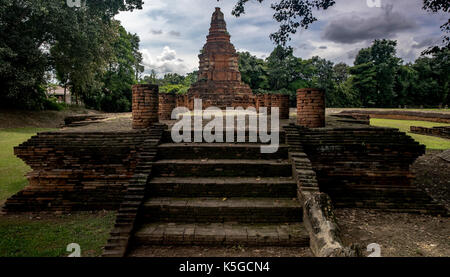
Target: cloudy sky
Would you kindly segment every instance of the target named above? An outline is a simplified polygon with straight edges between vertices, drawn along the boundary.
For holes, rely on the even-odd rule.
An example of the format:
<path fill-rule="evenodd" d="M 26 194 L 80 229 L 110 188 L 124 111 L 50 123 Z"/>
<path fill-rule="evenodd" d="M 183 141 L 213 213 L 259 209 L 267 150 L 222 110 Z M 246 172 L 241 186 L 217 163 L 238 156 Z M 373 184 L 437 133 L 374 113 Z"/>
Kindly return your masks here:
<path fill-rule="evenodd" d="M 141 39 L 140 49 L 144 57 L 144 63 L 147 74 L 152 68 L 161 75 L 172 72 L 183 74 L 198 69 L 198 55 L 205 42 L 214 7 L 220 6 L 224 12 L 232 42 L 238 51 L 247 51 L 261 58 L 267 57 L 275 46 L 268 36 L 277 30 L 279 25 L 272 18 L 273 12 L 269 4 L 277 0 L 266 0 L 261 4 L 251 0 L 247 6 L 247 14 L 237 18 L 230 14 L 236 0 L 223 0 L 218 3 L 214 0 L 146 0 L 142 10 L 121 13 L 116 17 L 129 32 L 137 33 Z M 345 62 L 351 65 L 358 50 L 371 44 L 374 39 L 381 38 L 394 39 L 398 41 L 398 55 L 406 61 L 413 61 L 419 56 L 421 51 L 429 46 L 440 42 L 442 34 L 439 27 L 449 18 L 447 14 L 431 14 L 422 10 L 422 0 L 380 0 L 383 7 L 369 7 L 366 0 L 337 0 L 335 6 L 325 11 L 316 12 L 317 21 L 307 30 L 302 30 L 293 36 L 290 44 L 295 50 L 295 55 L 302 58 L 309 58 L 316 55 L 334 62 Z"/>

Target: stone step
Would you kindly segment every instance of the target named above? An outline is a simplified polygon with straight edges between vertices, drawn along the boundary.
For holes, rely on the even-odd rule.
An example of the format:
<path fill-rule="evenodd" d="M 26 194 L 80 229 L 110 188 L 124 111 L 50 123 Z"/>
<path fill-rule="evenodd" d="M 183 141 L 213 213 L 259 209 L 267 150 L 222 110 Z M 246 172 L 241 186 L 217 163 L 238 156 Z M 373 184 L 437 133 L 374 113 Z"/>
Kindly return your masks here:
<path fill-rule="evenodd" d="M 160 160 L 153 163 L 153 173 L 155 177 L 161 176 L 168 177 L 271 177 L 275 176 L 288 177 L 292 176 L 292 168 L 291 163 L 287 160 L 248 160 L 224 159 L 218 160 L 200 159 L 186 160 L 180 159 L 178 160 Z"/>
<path fill-rule="evenodd" d="M 168 177 L 158 177 L 151 179 L 148 185 L 149 196 L 162 197 L 274 197 L 295 198 L 297 195 L 297 185 L 295 180 L 291 177 L 264 177 L 266 178 L 251 177 L 205 178 L 190 178 Z"/>
<path fill-rule="evenodd" d="M 247 224 L 225 223 L 193 224 L 167 223 L 156 222 L 154 223 L 142 225 L 135 234 L 132 243 L 132 247 L 147 245 L 231 245 L 254 246 L 278 246 L 309 247 L 309 237 L 303 223 L 279 224 Z"/>
<path fill-rule="evenodd" d="M 197 159 L 277 159 L 288 159 L 288 149 L 287 145 L 280 145 L 277 152 L 268 154 L 269 153 L 262 153 L 261 148 L 262 144 L 250 143 L 166 143 L 158 146 L 158 159 L 189 159 L 193 157 Z"/>
<path fill-rule="evenodd" d="M 245 223 L 269 223 L 302 222 L 302 208 L 300 203 L 297 199 L 283 198 L 184 198 L 152 198 L 144 203 L 140 216 L 139 221 L 144 222 L 156 222 L 160 221 L 164 222 L 209 223 L 221 223 L 231 221 Z"/>
<path fill-rule="evenodd" d="M 169 130 L 164 130 L 161 142 L 164 143 L 173 143 L 171 131 Z M 279 130 L 279 132 L 273 134 L 277 136 L 278 136 L 279 140 L 280 143 L 284 143 L 286 140 L 286 134 L 284 130 Z M 249 143 L 249 133 L 247 128 L 245 134 L 245 139 L 244 143 Z M 237 142 L 237 133 L 238 132 L 234 131 L 234 137 L 232 142 L 228 142 L 228 143 L 232 143 Z M 223 140 L 226 142 L 227 140 L 226 134 L 225 127 L 224 128 Z M 191 140 L 193 143 L 194 139 L 194 130 L 192 130 L 191 133 Z M 257 143 L 262 143 L 260 139 L 259 135 L 257 135 Z M 207 142 L 203 140 L 202 142 Z M 269 131 L 270 133 L 270 128 Z"/>

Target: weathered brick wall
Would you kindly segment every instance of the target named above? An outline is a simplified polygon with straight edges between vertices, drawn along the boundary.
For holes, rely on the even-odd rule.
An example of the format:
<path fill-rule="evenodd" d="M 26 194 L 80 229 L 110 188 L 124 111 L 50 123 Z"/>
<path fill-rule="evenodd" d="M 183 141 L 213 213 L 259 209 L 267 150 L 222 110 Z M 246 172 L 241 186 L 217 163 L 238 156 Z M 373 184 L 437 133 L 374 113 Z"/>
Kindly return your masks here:
<path fill-rule="evenodd" d="M 379 110 L 347 110 L 349 111 L 344 111 L 340 114 L 364 115 L 368 115 L 372 118 L 399 119 L 397 120 L 411 120 L 426 121 L 444 123 L 450 123 L 450 113 L 425 112 L 418 111 L 400 110 L 383 110 L 385 111 Z"/>
<path fill-rule="evenodd" d="M 260 94 L 259 94 L 255 96 L 255 107 L 258 112 L 261 107 L 264 107 L 264 95 Z"/>
<path fill-rule="evenodd" d="M 177 95 L 176 98 L 176 107 L 187 107 L 187 95 Z"/>
<path fill-rule="evenodd" d="M 137 85 L 133 85 L 132 90 L 132 115 L 133 119 L 132 124 L 133 129 L 144 129 L 148 128 L 153 124 L 159 122 L 158 116 L 159 100 L 159 87 L 156 85 L 142 84 Z"/>
<path fill-rule="evenodd" d="M 7 212 L 28 212 L 37 211 L 68 212 L 72 210 L 89 210 L 116 209 L 122 199 L 125 186 L 133 175 L 137 162 L 136 155 L 140 146 L 148 135 L 146 131 L 132 131 L 128 132 L 100 133 L 40 133 L 14 149 L 16 155 L 33 169 L 27 176 L 29 183 L 27 187 L 7 200 L 3 210 Z"/>
<path fill-rule="evenodd" d="M 325 127 L 325 95 L 323 91 L 318 89 L 313 89 L 308 88 L 297 90 L 297 124 L 304 127 L 311 128 L 318 128 Z"/>
<path fill-rule="evenodd" d="M 272 96 L 269 94 L 265 94 L 264 97 L 264 107 L 268 108 L 267 109 L 267 113 L 269 114 L 271 113 L 272 101 Z"/>
<path fill-rule="evenodd" d="M 410 165 L 425 152 L 425 147 L 419 144 L 406 134 L 394 129 L 370 127 L 372 128 L 341 128 L 303 129 L 299 130 L 301 143 L 305 152 L 311 161 L 318 180 L 321 191 L 330 195 L 337 207 L 356 207 L 375 208 L 398 211 L 433 212 L 443 212 L 442 206 L 438 205 L 425 193 L 419 190 L 412 182 L 414 177 L 410 170 Z"/>
<path fill-rule="evenodd" d="M 450 139 L 450 126 L 439 127 L 427 128 L 423 127 L 411 126 L 410 129 L 412 133 L 414 133 L 426 135 L 439 137 L 443 138 Z"/>
<path fill-rule="evenodd" d="M 271 107 L 278 107 L 279 109 L 280 119 L 289 119 L 289 95 L 273 94 L 271 96 Z"/>
<path fill-rule="evenodd" d="M 177 98 L 175 94 L 176 93 L 163 93 L 159 95 L 159 120 L 170 120 L 173 109 L 175 109 L 177 104 Z"/>

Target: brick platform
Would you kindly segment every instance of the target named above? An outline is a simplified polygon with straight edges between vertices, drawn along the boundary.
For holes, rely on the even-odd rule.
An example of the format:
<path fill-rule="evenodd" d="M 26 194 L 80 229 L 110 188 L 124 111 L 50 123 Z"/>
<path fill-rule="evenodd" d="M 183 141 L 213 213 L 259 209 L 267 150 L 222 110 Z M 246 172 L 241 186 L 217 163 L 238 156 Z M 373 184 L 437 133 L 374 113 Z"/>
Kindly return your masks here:
<path fill-rule="evenodd" d="M 132 114 L 133 120 L 132 125 L 133 129 L 144 129 L 148 128 L 153 124 L 159 122 L 158 114 L 159 104 L 159 87 L 156 85 L 140 84 L 138 85 L 133 85 L 132 90 Z"/>
<path fill-rule="evenodd" d="M 340 113 L 342 114 L 363 115 L 370 116 L 370 118 L 380 118 L 400 120 L 407 120 L 426 121 L 442 123 L 450 123 L 450 113 L 446 112 L 427 112 L 404 110 L 347 110 Z"/>
<path fill-rule="evenodd" d="M 137 154 L 139 147 L 149 135 L 146 131 L 132 131 L 128 132 L 100 133 L 41 133 L 15 148 L 15 154 L 33 169 L 31 173 L 27 174 L 29 185 L 24 189 L 8 199 L 4 207 L 6 213 L 39 211 L 62 212 L 69 212 L 73 210 L 115 210 L 121 202 L 125 188 L 135 171 L 137 160 Z"/>
<path fill-rule="evenodd" d="M 413 133 L 431 136 L 442 137 L 440 138 L 450 139 L 450 126 L 438 127 L 429 128 L 423 127 L 411 126 L 410 129 L 411 133 Z"/>
<path fill-rule="evenodd" d="M 425 152 L 425 147 L 419 144 L 404 133 L 394 129 L 386 128 L 339 128 L 305 129 L 299 127 L 300 139 L 305 152 L 311 161 L 321 190 L 329 195 L 337 207 L 357 207 L 379 209 L 398 212 L 409 212 L 439 214 L 447 214 L 446 209 L 416 187 L 412 181 L 414 177 L 409 168 L 414 161 Z"/>
<path fill-rule="evenodd" d="M 316 89 L 301 89 L 297 90 L 297 124 L 304 127 L 311 128 L 318 128 L 325 127 L 325 95 L 323 91 Z"/>

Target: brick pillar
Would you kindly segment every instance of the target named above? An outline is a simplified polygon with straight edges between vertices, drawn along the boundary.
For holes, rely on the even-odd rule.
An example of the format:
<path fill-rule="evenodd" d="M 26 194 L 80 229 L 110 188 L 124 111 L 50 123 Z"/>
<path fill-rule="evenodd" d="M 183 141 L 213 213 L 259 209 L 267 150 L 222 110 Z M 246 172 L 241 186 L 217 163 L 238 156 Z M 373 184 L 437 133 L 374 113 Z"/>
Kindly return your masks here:
<path fill-rule="evenodd" d="M 270 97 L 271 95 L 270 104 L 271 102 L 271 107 L 275 107 L 280 108 L 280 100 L 281 98 L 279 94 L 271 94 Z"/>
<path fill-rule="evenodd" d="M 290 109 L 289 100 L 289 95 L 280 95 L 280 119 L 289 119 L 289 107 Z"/>
<path fill-rule="evenodd" d="M 175 93 L 161 93 L 163 94 L 159 94 L 159 120 L 170 120 L 171 118 L 172 111 L 176 108 L 177 97 L 176 97 Z"/>
<path fill-rule="evenodd" d="M 270 94 L 265 94 L 264 97 L 264 107 L 267 107 L 267 114 L 270 114 L 271 112 L 271 100 L 272 98 Z"/>
<path fill-rule="evenodd" d="M 134 129 L 143 129 L 148 128 L 154 123 L 159 123 L 158 114 L 159 98 L 158 96 L 159 92 L 159 88 L 157 85 L 141 84 L 139 85 L 133 85 L 132 90 L 132 114 L 133 118 L 132 127 Z"/>
<path fill-rule="evenodd" d="M 316 128 L 325 127 L 325 95 L 323 91 L 319 89 L 312 89 L 308 88 L 306 89 L 301 89 L 297 90 L 297 124 L 309 128 Z"/>

